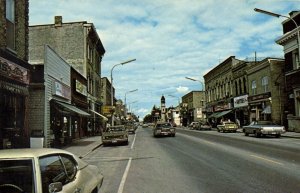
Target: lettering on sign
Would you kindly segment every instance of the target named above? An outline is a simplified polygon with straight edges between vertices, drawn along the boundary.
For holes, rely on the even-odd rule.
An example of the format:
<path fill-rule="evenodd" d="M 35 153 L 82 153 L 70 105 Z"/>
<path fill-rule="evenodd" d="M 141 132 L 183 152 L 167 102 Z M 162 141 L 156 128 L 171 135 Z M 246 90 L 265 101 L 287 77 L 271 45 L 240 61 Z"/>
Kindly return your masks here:
<path fill-rule="evenodd" d="M 24 83 L 29 84 L 29 71 L 26 69 L 16 64 L 5 59 L 1 57 L 0 58 L 0 73 L 1 75 L 14 80 Z"/>

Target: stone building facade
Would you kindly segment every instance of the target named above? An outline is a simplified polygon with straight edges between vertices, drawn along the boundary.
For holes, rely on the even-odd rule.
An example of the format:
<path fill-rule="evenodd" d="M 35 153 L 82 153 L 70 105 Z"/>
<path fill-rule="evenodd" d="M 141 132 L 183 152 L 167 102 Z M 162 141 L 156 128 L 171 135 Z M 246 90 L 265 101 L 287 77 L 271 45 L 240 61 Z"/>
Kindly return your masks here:
<path fill-rule="evenodd" d="M 63 23 L 61 16 L 55 16 L 54 24 L 46 24 L 31 26 L 29 28 L 29 60 L 32 65 L 42 64 L 43 57 L 43 53 L 42 51 L 45 44 L 49 45 L 75 69 L 87 79 L 87 94 L 89 111 L 90 110 L 100 113 L 102 104 L 101 99 L 101 62 L 105 52 L 103 45 L 93 24 L 85 21 L 79 22 L 73 22 Z M 93 122 L 90 125 L 95 129 L 100 126 Z"/>
<path fill-rule="evenodd" d="M 205 92 L 203 91 L 191 91 L 182 97 L 182 103 L 186 104 L 187 110 L 187 124 L 189 124 L 192 122 L 205 120 L 205 116 L 204 112 L 206 103 L 205 102 Z"/>
<path fill-rule="evenodd" d="M 231 120 L 235 119 L 233 109 L 234 84 L 234 80 L 232 71 L 232 67 L 242 61 L 237 59 L 236 60 L 235 56 L 231 56 L 225 60 L 213 69 L 204 75 L 206 95 L 206 109 L 207 117 L 214 123 L 218 123 L 222 117 L 230 118 Z"/>
<path fill-rule="evenodd" d="M 300 11 L 294 11 L 290 13 L 290 17 L 298 24 L 298 29 L 294 23 L 290 18 L 282 22 L 283 30 L 283 35 L 275 42 L 283 46 L 284 50 L 285 66 L 284 70 L 285 74 L 285 80 L 286 84 L 282 84 L 279 86 L 286 86 L 286 94 L 287 104 L 284 110 L 287 115 L 288 123 L 288 130 L 300 132 L 300 83 L 300 63 L 299 54 L 300 48 L 299 38 L 297 41 L 297 33 L 300 33 Z"/>
<path fill-rule="evenodd" d="M 28 63 L 28 29 L 29 7 L 29 0 L 0 0 L 0 21 L 1 25 L 0 32 L 0 149 L 9 148 L 28 147 L 30 134 L 28 122 L 28 108 L 29 90 L 28 92 L 30 73 L 30 66 Z"/>
<path fill-rule="evenodd" d="M 247 71 L 248 81 L 249 95 L 248 99 L 249 109 L 249 121 L 256 120 L 269 120 L 282 125 L 286 119 L 286 117 L 284 114 L 284 107 L 286 103 L 286 98 L 284 94 L 284 89 L 286 88 L 282 85 L 284 82 L 284 73 L 283 75 L 284 64 L 285 64 L 283 59 L 271 58 L 267 58 L 251 66 Z"/>

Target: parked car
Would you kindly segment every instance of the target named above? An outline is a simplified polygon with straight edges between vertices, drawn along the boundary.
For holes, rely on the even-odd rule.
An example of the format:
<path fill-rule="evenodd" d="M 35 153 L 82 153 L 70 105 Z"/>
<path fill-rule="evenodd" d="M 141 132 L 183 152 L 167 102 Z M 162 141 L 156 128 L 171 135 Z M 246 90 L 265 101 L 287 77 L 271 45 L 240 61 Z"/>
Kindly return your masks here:
<path fill-rule="evenodd" d="M 124 144 L 128 145 L 128 131 L 125 127 L 124 125 L 118 125 L 116 126 L 110 126 L 105 129 L 104 130 L 102 134 L 102 142 L 104 146 L 110 144 Z"/>
<path fill-rule="evenodd" d="M 153 130 L 153 135 L 154 137 L 161 136 L 170 136 L 175 137 L 176 133 L 176 129 L 168 122 L 157 122 L 154 127 Z"/>
<path fill-rule="evenodd" d="M 200 122 L 199 130 L 211 130 L 212 128 L 212 126 L 207 122 Z"/>
<path fill-rule="evenodd" d="M 229 121 L 224 121 L 222 124 L 218 125 L 217 126 L 217 131 L 220 132 L 236 132 L 238 128 L 238 125 L 236 123 Z"/>
<path fill-rule="evenodd" d="M 0 150 L 0 192 L 10 192 L 45 193 L 50 193 L 57 192 L 72 193 L 80 191 L 82 193 L 93 193 L 98 192 L 103 182 L 103 176 L 98 168 L 94 165 L 90 165 L 73 154 L 64 150 L 43 148 L 28 148 L 26 149 L 18 149 Z"/>
<path fill-rule="evenodd" d="M 129 133 L 131 133 L 135 134 L 135 132 L 137 128 L 137 126 L 132 122 L 126 122 L 125 125 L 126 130 L 127 129 Z"/>
<path fill-rule="evenodd" d="M 190 129 L 195 130 L 200 128 L 200 123 L 198 122 L 191 122 L 191 124 L 189 126 Z"/>
<path fill-rule="evenodd" d="M 261 135 L 265 136 L 266 135 L 273 135 L 277 137 L 278 137 L 282 136 L 280 135 L 286 132 L 285 127 L 283 126 L 278 125 L 270 121 L 253 121 L 247 126 L 243 126 L 243 131 L 246 136 L 250 135 L 248 134 L 253 134 L 257 137 L 260 137 Z"/>

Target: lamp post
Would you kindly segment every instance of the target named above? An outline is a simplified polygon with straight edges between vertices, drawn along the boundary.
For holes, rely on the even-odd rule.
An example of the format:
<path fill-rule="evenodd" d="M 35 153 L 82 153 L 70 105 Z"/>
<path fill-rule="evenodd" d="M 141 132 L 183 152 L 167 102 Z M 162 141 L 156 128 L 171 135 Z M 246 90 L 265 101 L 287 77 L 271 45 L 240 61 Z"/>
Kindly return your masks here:
<path fill-rule="evenodd" d="M 277 18 L 282 17 L 292 20 L 296 27 L 297 32 L 297 36 L 298 52 L 298 64 L 300 61 L 300 39 L 299 30 L 300 30 L 298 25 L 294 19 L 288 16 L 283 15 L 271 12 L 256 8 L 254 8 L 254 11 L 265 14 L 270 16 L 277 17 Z"/>
<path fill-rule="evenodd" d="M 112 107 L 114 106 L 113 101 L 114 103 L 113 98 L 114 98 L 113 87 L 113 70 L 116 66 L 123 65 L 134 61 L 137 59 L 130 59 L 132 60 L 127 60 L 127 61 L 116 64 L 111 68 L 111 75 L 110 73 L 111 77 L 111 103 Z M 112 121 L 111 125 L 114 126 L 114 117 L 112 113 Z"/>
<path fill-rule="evenodd" d="M 170 94 L 167 95 L 174 98 L 177 98 L 178 100 L 178 107 L 180 104 L 180 98 Z"/>
<path fill-rule="evenodd" d="M 200 82 L 202 86 L 202 91 L 204 91 L 204 83 L 201 81 L 193 78 L 187 77 L 185 77 L 186 79 L 194 81 Z"/>
<path fill-rule="evenodd" d="M 126 108 L 126 95 L 129 93 L 135 92 L 139 90 L 137 89 L 136 89 L 129 91 L 125 92 L 125 100 L 124 98 L 125 106 L 125 110 Z"/>

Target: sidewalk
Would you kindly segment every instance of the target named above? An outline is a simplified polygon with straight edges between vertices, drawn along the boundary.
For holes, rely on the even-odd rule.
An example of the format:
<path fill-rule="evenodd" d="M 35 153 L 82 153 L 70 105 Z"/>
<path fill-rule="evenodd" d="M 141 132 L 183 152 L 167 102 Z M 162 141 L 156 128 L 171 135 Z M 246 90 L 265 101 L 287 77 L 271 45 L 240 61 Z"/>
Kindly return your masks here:
<path fill-rule="evenodd" d="M 97 148 L 102 145 L 102 140 L 101 136 L 91 136 L 93 137 L 89 137 L 75 140 L 69 145 L 63 148 L 63 149 L 72 153 L 73 153 L 79 157 L 84 157 L 91 152 Z"/>

